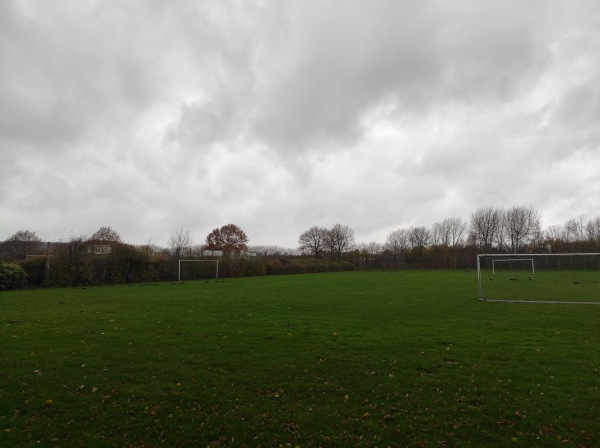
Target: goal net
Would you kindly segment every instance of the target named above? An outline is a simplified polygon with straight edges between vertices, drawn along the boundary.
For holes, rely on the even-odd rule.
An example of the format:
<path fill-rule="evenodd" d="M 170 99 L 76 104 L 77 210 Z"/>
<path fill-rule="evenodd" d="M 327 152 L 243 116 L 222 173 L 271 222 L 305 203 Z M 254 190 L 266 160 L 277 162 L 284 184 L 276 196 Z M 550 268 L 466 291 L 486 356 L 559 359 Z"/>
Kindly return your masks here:
<path fill-rule="evenodd" d="M 478 294 L 479 300 L 489 301 L 552 303 L 565 303 L 600 304 L 600 253 L 575 253 L 571 254 L 481 254 L 477 256 Z"/>
<path fill-rule="evenodd" d="M 514 258 L 500 258 L 492 259 L 492 273 L 505 273 L 516 272 L 535 273 L 535 269 L 534 262 L 533 258 Z"/>
<path fill-rule="evenodd" d="M 219 270 L 218 260 L 205 260 L 181 259 L 178 262 L 178 281 L 180 282 L 184 280 L 194 280 L 212 278 L 218 278 Z"/>

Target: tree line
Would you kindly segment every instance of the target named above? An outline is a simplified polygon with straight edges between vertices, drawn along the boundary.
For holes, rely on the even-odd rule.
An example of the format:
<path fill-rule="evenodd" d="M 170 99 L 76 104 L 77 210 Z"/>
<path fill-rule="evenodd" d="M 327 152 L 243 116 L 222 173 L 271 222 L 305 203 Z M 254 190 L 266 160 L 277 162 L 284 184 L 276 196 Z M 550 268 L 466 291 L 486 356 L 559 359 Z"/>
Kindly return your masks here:
<path fill-rule="evenodd" d="M 583 215 L 569 219 L 562 225 L 553 225 L 543 230 L 541 213 L 533 207 L 515 206 L 505 209 L 493 206 L 484 206 L 472 213 L 469 221 L 459 217 L 447 218 L 430 226 L 415 226 L 396 229 L 388 234 L 385 242 L 355 243 L 353 230 L 338 224 L 330 229 L 314 226 L 299 235 L 299 249 L 302 254 L 316 258 L 329 257 L 349 261 L 360 267 L 417 268 L 474 268 L 476 253 L 550 253 L 573 252 L 600 252 L 600 216 L 587 220 Z"/>
<path fill-rule="evenodd" d="M 272 246 L 248 247 L 248 238 L 244 230 L 234 224 L 228 224 L 213 230 L 207 235 L 203 244 L 194 244 L 190 231 L 179 228 L 170 235 L 168 247 L 162 248 L 151 243 L 136 246 L 125 243 L 117 231 L 109 227 L 102 227 L 89 237 L 82 236 L 61 242 L 43 242 L 34 231 L 26 230 L 18 231 L 0 244 L 0 290 L 45 286 L 55 287 L 64 286 L 82 286 L 100 284 L 141 283 L 178 280 L 181 266 L 179 260 L 215 259 L 219 261 L 218 277 L 231 277 L 349 270 L 354 267 L 348 263 L 296 258 L 286 250 Z M 184 265 L 189 278 L 214 278 L 215 272 L 212 264 L 193 263 Z"/>
<path fill-rule="evenodd" d="M 27 270 L 29 282 L 38 285 L 60 286 L 86 284 L 168 280 L 175 279 L 175 261 L 182 258 L 201 258 L 216 251 L 231 262 L 222 265 L 222 274 L 226 276 L 306 272 L 360 268 L 474 268 L 477 253 L 531 253 L 600 252 L 600 216 L 588 220 L 582 215 L 567 220 L 563 225 L 551 225 L 543 230 L 540 212 L 533 207 L 515 206 L 505 209 L 493 206 L 485 206 L 477 209 L 468 220 L 458 217 L 447 218 L 430 226 L 415 226 L 399 228 L 390 232 L 384 242 L 356 242 L 354 231 L 348 225 L 336 224 L 329 228 L 316 225 L 299 234 L 297 248 L 284 248 L 277 246 L 250 246 L 246 232 L 235 224 L 228 224 L 212 230 L 200 244 L 195 244 L 190 232 L 182 228 L 175 230 L 170 236 L 167 248 L 150 243 L 136 246 L 125 244 L 117 231 L 107 226 L 101 227 L 89 237 L 84 236 L 75 237 L 66 242 L 44 243 L 32 230 L 19 230 L 0 244 L 0 261 L 13 262 Z"/>

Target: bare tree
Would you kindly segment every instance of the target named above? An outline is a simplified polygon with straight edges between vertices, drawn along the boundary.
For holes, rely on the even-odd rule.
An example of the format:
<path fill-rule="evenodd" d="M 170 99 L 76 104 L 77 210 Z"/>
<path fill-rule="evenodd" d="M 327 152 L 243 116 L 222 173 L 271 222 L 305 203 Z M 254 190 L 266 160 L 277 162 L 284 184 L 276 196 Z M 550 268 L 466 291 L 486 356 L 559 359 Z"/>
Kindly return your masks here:
<path fill-rule="evenodd" d="M 369 243 L 360 243 L 357 248 L 359 252 L 360 258 L 366 267 L 372 267 L 373 263 L 376 259 L 378 255 L 380 255 L 383 250 L 383 245 L 374 241 Z"/>
<path fill-rule="evenodd" d="M 246 251 L 248 247 L 248 238 L 245 232 L 241 228 L 234 224 L 229 224 L 221 227 L 222 228 L 214 229 L 206 238 L 206 245 L 208 249 L 217 250 L 222 250 L 227 254 L 233 254 L 231 253 Z"/>
<path fill-rule="evenodd" d="M 309 229 L 300 235 L 299 240 L 299 248 L 302 252 L 307 253 L 311 255 L 317 259 L 324 248 L 327 235 L 327 229 L 322 227 L 314 226 Z"/>
<path fill-rule="evenodd" d="M 346 225 L 336 224 L 333 228 L 328 231 L 325 242 L 325 246 L 330 250 L 332 261 L 334 257 L 334 253 L 337 257 L 337 260 L 340 261 L 343 252 L 352 248 L 355 242 L 354 231 Z"/>
<path fill-rule="evenodd" d="M 567 221 L 564 226 L 564 236 L 567 242 L 572 243 L 583 242 L 586 238 L 586 228 L 585 219 L 584 215 L 580 215 L 576 218 L 572 218 Z"/>
<path fill-rule="evenodd" d="M 534 252 L 544 252 L 545 244 L 545 236 L 543 231 L 541 227 L 541 222 L 537 225 L 529 238 L 528 245 L 529 243 L 530 249 Z"/>
<path fill-rule="evenodd" d="M 545 230 L 545 235 L 546 239 L 554 241 L 559 241 L 563 240 L 564 236 L 564 229 L 562 226 L 558 225 L 549 225 Z"/>
<path fill-rule="evenodd" d="M 456 248 L 461 245 L 464 241 L 468 225 L 466 221 L 459 217 L 455 217 L 451 218 L 446 218 L 443 222 L 446 229 L 445 235 L 446 243 L 449 247 Z"/>
<path fill-rule="evenodd" d="M 461 243 L 465 235 L 467 227 L 467 223 L 461 218 L 456 217 L 452 218 L 447 218 L 440 222 L 433 223 L 430 233 L 431 244 L 454 248 Z"/>
<path fill-rule="evenodd" d="M 406 251 L 409 245 L 408 240 L 408 233 L 406 229 L 401 228 L 391 232 L 387 237 L 385 245 L 385 249 L 389 251 L 392 255 L 392 262 L 394 266 L 397 266 L 399 262 L 401 254 Z"/>
<path fill-rule="evenodd" d="M 431 243 L 441 249 L 444 255 L 444 266 L 447 266 L 448 259 L 449 257 L 453 259 L 456 267 L 457 261 L 454 251 L 461 244 L 465 237 L 467 226 L 467 222 L 460 218 L 455 217 L 453 218 L 445 218 L 442 222 L 434 223 L 431 230 Z"/>
<path fill-rule="evenodd" d="M 90 241 L 93 241 L 107 243 L 121 243 L 122 241 L 120 235 L 113 229 L 109 226 L 100 227 L 90 238 Z"/>
<path fill-rule="evenodd" d="M 153 257 L 157 255 L 161 252 L 162 249 L 158 245 L 153 243 L 151 237 L 146 244 L 141 245 L 137 246 L 137 250 L 142 254 L 147 256 L 148 257 Z"/>
<path fill-rule="evenodd" d="M 550 225 L 544 230 L 543 235 L 544 241 L 546 246 L 551 253 L 555 253 L 561 251 L 562 244 L 564 243 L 564 230 L 563 226 L 557 225 Z"/>
<path fill-rule="evenodd" d="M 439 222 L 435 222 L 432 226 L 430 230 L 430 243 L 434 246 L 447 246 L 446 242 L 447 240 L 447 229 L 445 229 L 443 223 Z"/>
<path fill-rule="evenodd" d="M 593 246 L 594 250 L 600 249 L 600 216 L 595 218 L 588 221 L 586 225 L 586 230 L 587 238 L 591 245 Z"/>
<path fill-rule="evenodd" d="M 496 233 L 493 240 L 493 244 L 498 251 L 503 251 L 510 250 L 510 240 L 508 232 L 508 227 L 504 224 L 506 224 L 506 211 L 501 210 L 501 224 Z"/>
<path fill-rule="evenodd" d="M 171 235 L 169 239 L 169 248 L 171 253 L 175 259 L 179 259 L 191 252 L 193 241 L 192 237 L 189 231 L 182 228 L 177 229 L 179 230 L 174 231 Z"/>
<path fill-rule="evenodd" d="M 475 242 L 477 246 L 484 249 L 489 249 L 493 247 L 494 242 L 498 242 L 499 233 L 502 227 L 502 211 L 498 208 L 490 206 L 491 207 L 482 207 L 476 210 L 471 216 L 471 237 Z"/>
<path fill-rule="evenodd" d="M 19 230 L 5 241 L 5 247 L 10 256 L 17 259 L 26 259 L 27 255 L 35 254 L 40 248 L 41 239 L 36 234 L 36 232 L 27 230 Z"/>
<path fill-rule="evenodd" d="M 425 226 L 421 226 L 419 227 L 411 227 L 408 231 L 408 240 L 409 244 L 412 249 L 422 249 L 426 247 L 431 237 L 430 232 Z"/>
<path fill-rule="evenodd" d="M 431 238 L 429 229 L 423 226 L 409 228 L 408 233 L 408 241 L 411 249 L 410 258 L 413 266 L 419 266 L 423 267 L 425 263 L 425 250 Z"/>
<path fill-rule="evenodd" d="M 536 235 L 540 233 L 541 223 L 540 213 L 532 207 L 513 206 L 505 212 L 503 224 L 510 242 L 510 249 L 512 253 L 517 253 L 523 245 L 531 241 Z"/>

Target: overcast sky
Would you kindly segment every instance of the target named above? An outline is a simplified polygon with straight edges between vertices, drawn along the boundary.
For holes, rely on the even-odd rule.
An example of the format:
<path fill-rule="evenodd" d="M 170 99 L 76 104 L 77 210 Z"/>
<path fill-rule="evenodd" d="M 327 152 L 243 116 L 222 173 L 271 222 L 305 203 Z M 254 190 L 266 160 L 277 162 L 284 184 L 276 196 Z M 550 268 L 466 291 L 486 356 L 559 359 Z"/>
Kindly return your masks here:
<path fill-rule="evenodd" d="M 400 227 L 427 226 L 453 216 L 468 220 L 477 207 L 525 205 L 540 210 L 543 228 L 583 214 L 589 219 L 600 215 L 600 1 L 543 0 L 365 1 L 271 0 L 244 1 L 76 0 L 47 1 L 6 0 L 0 1 L 0 240 L 22 229 L 35 231 L 45 242 L 92 234 L 101 226 L 111 226 L 128 242 L 167 245 L 169 237 L 179 227 L 189 231 L 197 244 L 214 228 L 233 222 L 246 231 L 252 243 L 296 248 L 299 234 L 313 225 L 330 227 L 339 222 L 354 229 L 358 242 L 384 242 L 388 233 Z"/>

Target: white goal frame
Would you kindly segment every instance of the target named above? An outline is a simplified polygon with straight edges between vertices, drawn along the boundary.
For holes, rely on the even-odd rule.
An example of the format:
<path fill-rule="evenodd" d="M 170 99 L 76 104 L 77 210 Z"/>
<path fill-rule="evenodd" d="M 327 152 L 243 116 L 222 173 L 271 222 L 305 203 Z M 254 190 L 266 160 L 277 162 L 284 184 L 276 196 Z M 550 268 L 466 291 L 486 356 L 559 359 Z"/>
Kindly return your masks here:
<path fill-rule="evenodd" d="M 527 261 L 531 262 L 531 273 L 535 275 L 535 270 L 534 259 L 532 258 L 500 258 L 496 259 L 492 259 L 492 273 L 495 274 L 496 272 L 496 267 L 495 263 L 498 262 L 514 262 Z"/>
<path fill-rule="evenodd" d="M 179 259 L 178 262 L 178 282 L 181 282 L 181 262 L 207 262 L 216 263 L 216 273 L 215 278 L 218 279 L 219 271 L 219 261 L 217 260 L 207 260 L 187 259 Z"/>

